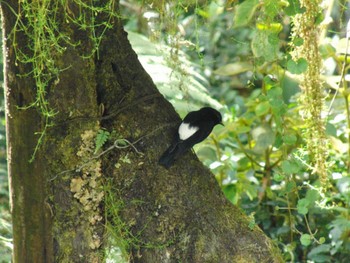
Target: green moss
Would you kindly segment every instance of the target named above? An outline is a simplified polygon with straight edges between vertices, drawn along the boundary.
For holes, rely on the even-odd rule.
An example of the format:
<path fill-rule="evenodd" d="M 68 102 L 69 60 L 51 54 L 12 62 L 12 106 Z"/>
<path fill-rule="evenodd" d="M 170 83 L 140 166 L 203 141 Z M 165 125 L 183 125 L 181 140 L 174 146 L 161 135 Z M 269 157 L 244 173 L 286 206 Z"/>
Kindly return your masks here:
<path fill-rule="evenodd" d="M 122 220 L 120 214 L 124 208 L 125 204 L 121 199 L 117 199 L 115 192 L 115 188 L 110 180 L 106 180 L 104 187 L 105 196 L 104 200 L 105 214 L 106 236 L 106 240 L 107 258 L 113 256 L 118 256 L 119 260 L 124 260 L 121 262 L 128 262 L 129 256 L 128 250 L 132 247 L 136 247 L 140 245 L 138 239 L 131 234 L 130 227 L 131 222 L 127 224 Z"/>

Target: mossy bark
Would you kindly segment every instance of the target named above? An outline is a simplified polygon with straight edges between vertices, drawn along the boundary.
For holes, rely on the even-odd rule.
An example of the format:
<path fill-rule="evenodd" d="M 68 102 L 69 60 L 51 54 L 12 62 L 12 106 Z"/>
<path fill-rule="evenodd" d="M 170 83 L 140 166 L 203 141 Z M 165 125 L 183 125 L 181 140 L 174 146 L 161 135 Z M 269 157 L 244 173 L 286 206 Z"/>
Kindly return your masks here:
<path fill-rule="evenodd" d="M 50 106 L 58 112 L 54 120 L 54 126 L 48 129 L 43 143 L 33 163 L 28 163 L 37 141 L 36 131 L 41 131 L 44 120 L 35 109 L 20 110 L 16 107 L 30 104 L 35 98 L 35 82 L 30 76 L 18 77 L 31 71 L 30 66 L 16 63 L 14 48 L 26 48 L 29 40 L 24 33 L 18 32 L 15 44 L 11 34 L 17 19 L 12 10 L 18 10 L 17 1 L 0 2 L 3 13 L 6 59 L 6 79 L 7 127 L 14 235 L 14 262 L 99 262 L 103 258 L 101 251 L 108 240 L 103 240 L 102 205 L 95 196 L 101 196 L 97 191 L 102 191 L 102 177 L 112 185 L 111 192 L 123 205 L 117 216 L 121 219 L 134 238 L 128 245 L 131 261 L 136 262 L 281 262 L 280 253 L 271 242 L 257 227 L 249 228 L 249 219 L 226 200 L 211 172 L 200 163 L 194 154 L 189 152 L 168 171 L 158 165 L 158 158 L 168 145 L 180 120 L 173 108 L 159 93 L 148 74 L 143 69 L 129 43 L 120 21 L 116 17 L 109 22 L 114 26 L 105 32 L 97 54 L 89 58 L 82 58 L 94 47 L 89 37 L 72 23 L 68 23 L 59 16 L 60 29 L 70 36 L 79 46 L 67 48 L 64 53 L 55 55 L 55 63 L 62 69 L 57 80 L 52 82 L 46 91 L 46 98 Z M 87 168 L 86 153 L 92 150 L 93 136 L 100 127 L 110 131 L 116 131 L 119 137 L 135 143 L 132 147 L 110 151 L 99 160 L 91 159 Z M 81 9 L 73 4 L 67 8 L 72 16 Z M 96 23 L 104 21 L 103 14 L 98 14 Z M 112 207 L 103 207 L 107 215 Z"/>
<path fill-rule="evenodd" d="M 23 52 L 28 57 L 32 56 L 33 39 L 28 35 L 32 29 L 28 26 L 26 33 L 23 29 L 15 26 L 19 23 L 27 24 L 25 12 L 19 18 L 15 12 L 24 9 L 15 1 L 2 1 L 1 6 L 2 12 L 5 61 L 5 75 L 8 157 L 8 162 L 12 204 L 14 249 L 13 256 L 14 262 L 98 262 L 101 258 L 101 251 L 94 245 L 95 237 L 101 237 L 103 230 L 102 225 L 92 225 L 88 216 L 91 211 L 85 211 L 81 203 L 74 197 L 70 187 L 72 180 L 82 173 L 75 170 L 82 164 L 82 160 L 77 154 L 82 144 L 82 136 L 87 129 L 96 131 L 100 128 L 97 120 L 99 109 L 97 100 L 94 57 L 84 59 L 81 55 L 92 51 L 92 44 L 88 35 L 81 32 L 78 27 L 66 21 L 63 15 L 64 9 L 56 10 L 57 14 L 56 19 L 62 34 L 69 35 L 71 42 L 80 43 L 80 49 L 68 45 L 63 53 L 50 54 L 55 60 L 56 68 L 63 69 L 57 78 L 52 80 L 46 88 L 45 99 L 50 107 L 57 113 L 53 120 L 53 126 L 47 128 L 45 135 L 33 162 L 29 162 L 40 137 L 35 133 L 43 131 L 45 127 L 45 118 L 40 110 L 34 106 L 28 109 L 20 109 L 31 104 L 36 100 L 37 84 L 31 73 L 33 69 L 33 64 L 20 62 L 15 55 Z M 79 7 L 72 4 L 66 7 L 70 9 L 70 15 L 77 15 Z M 82 121 L 73 121 L 78 117 Z"/>
<path fill-rule="evenodd" d="M 51 227 L 51 218 L 49 206 L 46 202 L 46 195 L 44 183 L 45 177 L 43 172 L 45 169 L 45 162 L 40 162 L 29 163 L 32 154 L 39 136 L 34 134 L 41 129 L 41 120 L 40 116 L 34 108 L 23 110 L 18 109 L 18 107 L 24 107 L 30 104 L 35 98 L 35 82 L 30 78 L 23 76 L 31 70 L 23 65 L 16 65 L 16 61 L 14 48 L 14 44 L 8 37 L 17 19 L 5 3 L 1 3 L 3 13 L 2 17 L 3 25 L 5 84 L 6 88 L 5 93 L 8 160 L 8 169 L 11 192 L 11 201 L 13 225 L 14 262 L 52 262 L 52 253 L 53 249 L 51 232 L 47 230 Z M 25 41 L 22 34 L 17 41 L 18 45 L 25 46 Z M 17 6 L 10 6 L 14 8 Z"/>

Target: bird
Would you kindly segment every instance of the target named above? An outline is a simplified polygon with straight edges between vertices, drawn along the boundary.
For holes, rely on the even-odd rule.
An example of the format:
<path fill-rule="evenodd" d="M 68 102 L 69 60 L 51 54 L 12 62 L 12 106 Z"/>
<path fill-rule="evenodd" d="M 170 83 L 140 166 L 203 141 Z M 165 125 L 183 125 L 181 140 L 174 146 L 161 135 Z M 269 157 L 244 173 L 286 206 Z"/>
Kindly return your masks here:
<path fill-rule="evenodd" d="M 222 121 L 222 117 L 220 112 L 210 107 L 204 107 L 196 111 L 189 112 L 185 117 L 179 126 L 177 131 L 171 144 L 168 148 L 162 155 L 159 160 L 159 164 L 163 166 L 167 169 L 171 167 L 176 159 L 182 155 L 188 150 L 192 148 L 195 144 L 199 143 L 209 136 L 215 126 L 219 124 L 223 125 Z"/>

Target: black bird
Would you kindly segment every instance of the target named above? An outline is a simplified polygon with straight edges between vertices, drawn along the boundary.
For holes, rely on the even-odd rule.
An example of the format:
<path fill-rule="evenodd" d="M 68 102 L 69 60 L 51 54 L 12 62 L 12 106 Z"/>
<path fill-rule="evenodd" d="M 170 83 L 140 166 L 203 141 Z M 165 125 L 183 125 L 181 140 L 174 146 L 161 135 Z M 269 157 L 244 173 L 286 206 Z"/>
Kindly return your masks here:
<path fill-rule="evenodd" d="M 218 124 L 222 125 L 222 117 L 220 113 L 216 110 L 210 107 L 204 107 L 197 111 L 189 112 L 180 125 L 173 141 L 171 145 L 163 154 L 159 159 L 159 163 L 167 169 L 173 164 L 175 160 L 196 144 L 202 141 L 209 136 L 214 127 Z"/>

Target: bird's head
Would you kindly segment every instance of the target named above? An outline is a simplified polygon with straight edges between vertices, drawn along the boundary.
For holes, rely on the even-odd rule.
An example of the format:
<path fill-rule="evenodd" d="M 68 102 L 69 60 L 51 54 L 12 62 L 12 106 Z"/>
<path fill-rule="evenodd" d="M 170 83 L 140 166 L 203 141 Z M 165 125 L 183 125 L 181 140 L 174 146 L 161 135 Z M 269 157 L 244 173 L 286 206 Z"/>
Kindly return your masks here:
<path fill-rule="evenodd" d="M 220 112 L 210 107 L 205 107 L 200 109 L 201 113 L 207 117 L 208 119 L 214 123 L 214 126 L 219 124 L 224 126 L 224 124 L 222 122 L 222 117 Z"/>

